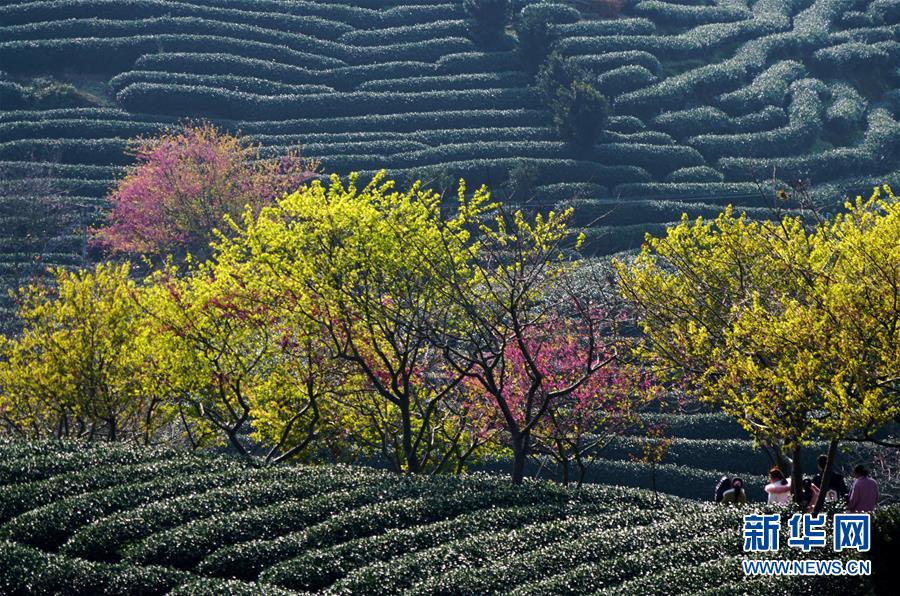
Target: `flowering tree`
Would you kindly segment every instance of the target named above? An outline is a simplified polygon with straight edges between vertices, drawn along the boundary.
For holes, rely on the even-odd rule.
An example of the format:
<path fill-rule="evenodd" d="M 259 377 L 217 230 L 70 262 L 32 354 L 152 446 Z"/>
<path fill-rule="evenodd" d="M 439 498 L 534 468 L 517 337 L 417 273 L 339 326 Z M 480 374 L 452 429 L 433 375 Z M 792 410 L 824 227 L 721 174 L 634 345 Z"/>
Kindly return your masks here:
<path fill-rule="evenodd" d="M 242 280 L 239 271 L 217 262 L 207 262 L 182 277 L 172 265 L 156 273 L 137 296 L 154 334 L 155 369 L 159 376 L 158 382 L 168 396 L 169 407 L 176 412 L 192 445 L 228 441 L 233 449 L 244 456 L 252 453 L 241 437 L 252 421 L 254 439 L 267 448 L 266 461 L 277 461 L 304 455 L 327 430 L 334 395 L 343 379 L 343 370 L 334 363 L 330 352 L 310 326 L 285 315 L 285 310 L 275 308 Z"/>
<path fill-rule="evenodd" d="M 523 342 L 507 342 L 502 358 L 503 363 L 498 376 L 500 394 L 517 428 L 531 428 L 531 453 L 548 456 L 557 466 L 563 484 L 570 482 L 570 468 L 573 463 L 578 469 L 577 483 L 582 483 L 590 461 L 615 436 L 640 425 L 639 412 L 654 397 L 649 377 L 639 367 L 618 361 L 614 344 L 597 338 L 592 349 L 586 327 L 564 317 L 553 317 L 543 325 L 528 328 Z M 472 410 L 486 413 L 480 419 L 483 435 L 510 437 L 509 425 L 493 396 L 487 393 L 477 377 L 467 379 Z M 585 376 L 585 358 L 593 348 L 595 362 L 606 363 Z M 546 404 L 542 415 L 529 414 L 536 404 Z M 542 381 L 528 404 L 535 377 Z"/>
<path fill-rule="evenodd" d="M 574 263 L 569 259 L 571 246 L 569 222 L 572 210 L 527 218 L 520 210 L 510 214 L 499 208 L 491 221 L 484 218 L 478 223 L 477 252 L 472 251 L 466 269 L 440 269 L 439 274 L 448 274 L 439 282 L 452 306 L 443 326 L 433 329 L 434 341 L 443 347 L 448 361 L 470 384 L 478 387 L 492 405 L 513 453 L 512 481 L 517 484 L 523 480 L 526 460 L 533 449 L 533 438 L 555 405 L 573 399 L 594 374 L 616 360 L 616 350 L 606 350 L 599 338 L 614 335 L 620 317 L 612 310 L 600 308 L 599 295 L 577 291 L 573 284 Z M 542 354 L 553 333 L 570 333 L 576 338 L 568 354 L 574 357 L 564 362 L 542 361 Z M 427 259 L 424 251 L 411 244 L 409 250 Z M 576 249 L 584 239 L 580 235 L 575 243 Z"/>
<path fill-rule="evenodd" d="M 822 475 L 827 484 L 840 440 L 868 440 L 900 414 L 900 225 L 900 202 L 889 188 L 875 189 L 870 199 L 846 203 L 846 211 L 812 228 L 798 217 L 790 216 L 777 221 L 754 222 L 728 208 L 714 220 L 690 222 L 685 216 L 661 238 L 649 238 L 633 264 L 617 263 L 623 293 L 634 304 L 647 339 L 646 354 L 661 374 L 681 381 L 686 390 L 722 407 L 761 443 L 786 446 L 793 450 L 792 476 L 796 502 L 802 503 L 800 456 L 802 446 L 816 440 L 829 440 L 829 463 Z"/>
<path fill-rule="evenodd" d="M 167 420 L 158 395 L 146 375 L 147 367 L 145 340 L 146 321 L 131 298 L 135 285 L 129 278 L 129 265 L 98 264 L 94 269 L 71 272 L 60 269 L 54 271 L 55 287 L 33 285 L 21 290 L 19 314 L 25 328 L 17 337 L 0 337 L 0 418 L 6 427 L 23 436 L 42 438 L 46 437 L 142 441 L 149 444 Z"/>
<path fill-rule="evenodd" d="M 108 217 L 108 226 L 98 231 L 97 238 L 101 244 L 116 252 L 156 255 L 179 249 L 204 252 L 216 229 L 222 227 L 224 215 L 238 215 L 248 205 L 257 213 L 262 206 L 308 182 L 314 176 L 316 164 L 303 159 L 295 152 L 270 160 L 262 159 L 259 147 L 238 136 L 226 133 L 209 124 L 189 125 L 180 131 L 169 131 L 156 138 L 137 138 L 133 150 L 137 163 L 118 184 L 110 196 L 112 207 Z"/>
<path fill-rule="evenodd" d="M 332 351 L 363 383 L 362 391 L 349 393 L 340 399 L 347 417 L 343 423 L 369 451 L 379 452 L 399 470 L 410 473 L 440 470 L 468 451 L 468 426 L 457 418 L 463 410 L 446 408 L 463 375 L 446 364 L 443 352 L 434 345 L 427 330 L 443 326 L 450 310 L 443 282 L 453 270 L 464 270 L 472 244 L 466 227 L 486 209 L 487 192 L 483 189 L 466 198 L 464 186 L 460 190 L 456 217 L 442 221 L 440 196 L 416 183 L 408 190 L 398 191 L 382 172 L 362 188 L 357 186 L 358 176 L 351 175 L 346 186 L 335 174 L 327 187 L 318 180 L 255 214 L 246 211 L 239 233 L 217 245 L 217 258 L 251 273 L 243 277 L 263 294 L 276 311 L 278 302 L 287 306 L 287 313 L 314 326 Z"/>

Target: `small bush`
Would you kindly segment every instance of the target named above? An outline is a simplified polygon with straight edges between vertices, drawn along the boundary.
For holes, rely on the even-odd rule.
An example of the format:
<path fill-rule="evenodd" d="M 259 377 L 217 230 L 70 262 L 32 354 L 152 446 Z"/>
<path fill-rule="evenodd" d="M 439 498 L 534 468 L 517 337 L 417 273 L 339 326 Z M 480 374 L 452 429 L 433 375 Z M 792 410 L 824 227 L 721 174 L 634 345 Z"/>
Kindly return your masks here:
<path fill-rule="evenodd" d="M 509 18 L 509 0 L 464 0 L 463 5 L 466 12 L 473 20 L 473 38 L 477 41 L 486 45 L 490 45 L 496 42 L 503 33 Z"/>
<path fill-rule="evenodd" d="M 516 49 L 522 63 L 526 71 L 532 74 L 536 73 L 541 65 L 549 55 L 558 36 L 556 32 L 548 21 L 532 5 L 523 9 L 515 24 L 518 41 Z"/>
<path fill-rule="evenodd" d="M 585 149 L 593 145 L 605 128 L 609 117 L 610 108 L 608 100 L 588 80 L 584 72 L 557 54 L 552 54 L 539 71 L 536 83 L 545 101 L 552 112 L 554 124 L 563 138 L 579 149 Z"/>

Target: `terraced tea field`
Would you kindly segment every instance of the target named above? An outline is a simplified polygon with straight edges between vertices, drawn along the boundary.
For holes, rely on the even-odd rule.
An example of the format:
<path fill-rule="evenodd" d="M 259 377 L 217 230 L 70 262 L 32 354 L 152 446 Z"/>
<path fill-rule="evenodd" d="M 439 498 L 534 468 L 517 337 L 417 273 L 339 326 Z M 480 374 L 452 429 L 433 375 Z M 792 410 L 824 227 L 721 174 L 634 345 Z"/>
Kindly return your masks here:
<path fill-rule="evenodd" d="M 730 201 L 755 214 L 766 214 L 773 201 L 771 179 L 809 182 L 815 199 L 832 206 L 846 193 L 864 192 L 875 183 L 894 180 L 900 166 L 900 93 L 898 83 L 900 3 L 896 0 L 640 0 L 628 4 L 622 18 L 602 20 L 575 10 L 586 3 L 522 2 L 551 23 L 558 51 L 594 75 L 597 87 L 611 98 L 613 115 L 603 139 L 588 152 L 576 152 L 561 140 L 517 55 L 514 29 L 498 47 L 487 51 L 470 39 L 471 24 L 460 1 L 410 0 L 53 0 L 3 3 L 0 7 L 0 169 L 7 181 L 0 211 L 0 275 L 8 286 L 47 264 L 77 264 L 88 256 L 81 234 L 129 158 L 123 152 L 128 138 L 153 132 L 184 117 L 208 118 L 252 136 L 274 154 L 300 144 L 307 155 L 321 158 L 324 170 L 336 172 L 389 170 L 392 175 L 444 184 L 459 177 L 491 184 L 500 197 L 512 171 L 515 201 L 531 197 L 540 206 L 568 201 L 578 206 L 578 224 L 588 227 L 588 250 L 599 255 L 637 247 L 645 231 L 658 231 L 684 213 L 709 215 Z M 40 109 L 26 88 L 45 73 L 70 82 L 92 98 L 81 107 Z M 23 205 L 23 197 L 40 192 L 62 197 L 52 205 L 71 216 L 51 230 L 41 218 L 47 204 Z"/>
<path fill-rule="evenodd" d="M 816 588 L 811 578 L 743 579 L 740 526 L 742 510 L 662 496 L 658 505 L 649 491 L 611 486 L 571 490 L 543 482 L 514 487 L 503 477 L 468 475 L 457 477 L 403 477 L 370 469 L 339 466 L 257 468 L 223 457 L 192 455 L 172 451 L 96 445 L 4 442 L 0 448 L 0 594 L 279 594 L 319 592 L 333 594 L 582 594 L 734 593 L 732 583 L 739 580 L 745 593 L 805 593 Z M 863 592 L 865 585 L 858 579 L 828 577 L 828 588 L 848 594 Z"/>

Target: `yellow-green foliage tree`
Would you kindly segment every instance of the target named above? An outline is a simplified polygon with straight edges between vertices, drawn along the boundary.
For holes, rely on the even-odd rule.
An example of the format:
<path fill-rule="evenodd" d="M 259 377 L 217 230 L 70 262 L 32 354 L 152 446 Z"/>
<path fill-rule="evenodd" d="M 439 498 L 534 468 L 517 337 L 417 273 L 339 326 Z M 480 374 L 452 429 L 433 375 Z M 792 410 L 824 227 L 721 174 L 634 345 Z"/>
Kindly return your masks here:
<path fill-rule="evenodd" d="M 442 219 L 440 196 L 416 183 L 407 191 L 397 191 L 382 173 L 361 189 L 354 174 L 346 186 L 334 175 L 328 187 L 316 181 L 261 211 L 257 217 L 249 210 L 231 239 L 223 238 L 216 252 L 220 265 L 229 267 L 274 310 L 314 328 L 333 354 L 350 368 L 349 376 L 360 380 L 359 390 L 342 395 L 341 425 L 350 430 L 358 444 L 381 453 L 399 469 L 411 473 L 445 469 L 471 450 L 461 446 L 473 439 L 462 408 L 453 406 L 461 375 L 445 364 L 442 353 L 430 342 L 429 331 L 450 312 L 442 282 L 449 268 L 463 275 L 477 247 L 468 230 L 474 220 L 488 207 L 488 194 L 483 188 L 468 199 L 462 186 L 454 216 Z"/>
<path fill-rule="evenodd" d="M 715 220 L 690 222 L 685 218 L 662 238 L 650 238 L 633 264 L 617 263 L 623 293 L 635 304 L 647 339 L 646 354 L 660 368 L 702 397 L 720 405 L 763 443 L 788 446 L 794 450 L 793 480 L 799 494 L 800 479 L 799 452 L 802 445 L 820 437 L 830 440 L 832 457 L 840 440 L 866 438 L 900 413 L 898 334 L 900 330 L 900 204 L 886 186 L 886 197 L 877 189 L 869 199 L 846 205 L 848 212 L 812 228 L 796 217 L 786 217 L 779 222 L 752 222 L 728 209 Z M 830 464 L 822 482 L 828 482 Z"/>
<path fill-rule="evenodd" d="M 129 278 L 129 265 L 100 264 L 93 269 L 77 272 L 55 271 L 55 287 L 31 286 L 21 292 L 19 314 L 24 324 L 24 330 L 16 337 L 0 339 L 0 411 L 7 426 L 16 432 L 33 437 L 68 437 L 94 439 L 152 441 L 157 431 L 166 421 L 165 411 L 159 395 L 149 390 L 146 381 L 146 328 L 142 314 L 133 299 L 135 285 Z"/>
<path fill-rule="evenodd" d="M 244 284 L 237 270 L 211 260 L 179 277 L 177 268 L 170 266 L 157 273 L 145 286 L 139 298 L 153 332 L 153 354 L 158 383 L 167 396 L 169 406 L 182 422 L 189 441 L 195 446 L 225 440 L 240 454 L 249 455 L 247 445 L 239 439 L 252 422 L 254 439 L 267 448 L 266 461 L 277 461 L 306 454 L 327 429 L 322 414 L 328 412 L 332 398 L 343 381 L 341 371 L 309 322 L 291 318 L 287 312 L 261 297 L 257 290 Z"/>

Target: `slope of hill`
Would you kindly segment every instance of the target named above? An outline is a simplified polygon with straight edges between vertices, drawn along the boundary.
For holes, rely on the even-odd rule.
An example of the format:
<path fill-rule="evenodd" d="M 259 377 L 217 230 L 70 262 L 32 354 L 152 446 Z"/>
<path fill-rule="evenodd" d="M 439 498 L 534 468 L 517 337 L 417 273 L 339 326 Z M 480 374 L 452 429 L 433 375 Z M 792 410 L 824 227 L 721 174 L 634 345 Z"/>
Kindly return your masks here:
<path fill-rule="evenodd" d="M 367 469 L 338 466 L 257 468 L 225 458 L 128 447 L 15 442 L 0 444 L 0 592 L 7 594 L 223 594 L 291 593 L 538 594 L 730 593 L 736 580 L 744 593 L 802 592 L 815 589 L 814 578 L 744 579 L 742 568 L 741 510 L 662 496 L 658 504 L 649 492 L 619 487 L 586 487 L 576 491 L 541 483 L 512 486 L 507 479 L 478 475 L 455 477 L 403 477 Z M 829 589 L 851 594 L 864 591 L 864 579 L 827 577 Z M 792 557 L 834 556 L 831 551 L 790 552 Z"/>
<path fill-rule="evenodd" d="M 0 272 L 8 286 L 47 264 L 75 264 L 85 257 L 82 231 L 128 158 L 123 152 L 128 138 L 151 133 L 184 117 L 207 117 L 256 138 L 273 154 L 299 144 L 329 172 L 389 170 L 393 175 L 445 184 L 460 177 L 491 184 L 499 193 L 511 174 L 516 196 L 544 205 L 575 200 L 580 225 L 588 226 L 588 250 L 600 254 L 638 247 L 645 231 L 658 232 L 685 211 L 692 215 L 711 214 L 728 201 L 759 214 L 768 213 L 773 201 L 770 185 L 757 186 L 757 180 L 809 181 L 815 197 L 833 206 L 846 193 L 864 192 L 874 183 L 894 180 L 900 164 L 898 69 L 900 62 L 900 4 L 895 0 L 796 0 L 634 1 L 621 19 L 601 20 L 580 14 L 571 4 L 544 2 L 541 10 L 558 35 L 557 50 L 597 76 L 597 86 L 612 99 L 614 114 L 603 138 L 590 152 L 576 152 L 560 139 L 516 54 L 513 31 L 498 49 L 486 50 L 470 40 L 471 25 L 460 1 L 402 0 L 126 0 L 4 1 L 0 14 L 0 169 L 5 179 L 1 209 Z M 45 211 L 60 210 L 71 216 L 63 222 L 41 220 Z M 39 77 L 45 75 L 74 84 L 65 93 Z M 58 199 L 38 202 L 24 209 L 23 197 L 52 195 Z"/>

